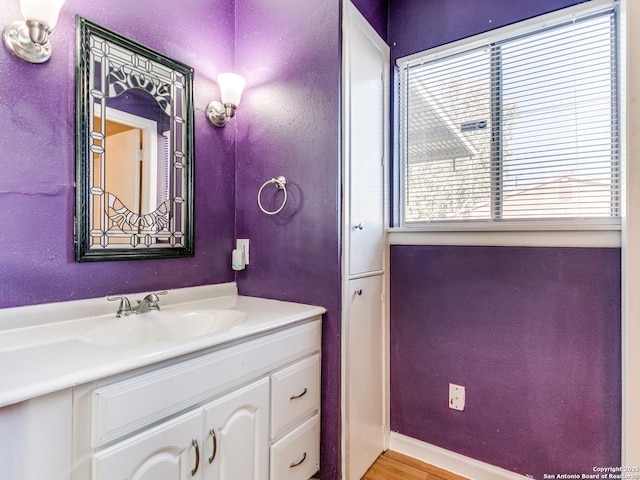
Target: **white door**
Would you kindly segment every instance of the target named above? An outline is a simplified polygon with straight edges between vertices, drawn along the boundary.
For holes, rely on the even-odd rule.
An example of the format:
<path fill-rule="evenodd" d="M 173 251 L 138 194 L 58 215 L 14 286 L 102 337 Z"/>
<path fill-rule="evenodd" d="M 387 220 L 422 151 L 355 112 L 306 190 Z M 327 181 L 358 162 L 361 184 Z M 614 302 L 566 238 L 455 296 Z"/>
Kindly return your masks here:
<path fill-rule="evenodd" d="M 348 73 L 349 93 L 348 104 L 349 146 L 348 163 L 350 184 L 349 195 L 350 200 L 348 233 L 349 251 L 349 276 L 383 270 L 384 214 L 384 168 L 383 164 L 385 144 L 385 87 L 384 74 L 386 67 L 385 51 L 377 44 L 372 42 L 370 26 L 357 21 L 351 15 L 349 25 L 349 44 Z"/>
<path fill-rule="evenodd" d="M 94 455 L 92 480 L 185 480 L 190 479 L 197 480 L 201 479 L 202 465 L 201 435 L 202 427 L 202 410 L 198 410 L 167 422 L 104 450 Z"/>
<path fill-rule="evenodd" d="M 344 227 L 345 245 L 342 322 L 343 334 L 343 469 L 345 480 L 359 480 L 385 448 L 385 335 L 383 307 L 385 217 L 384 212 L 384 172 L 388 147 L 389 48 L 352 4 L 346 0 L 344 28 L 344 125 L 347 133 L 344 138 L 345 166 L 345 223 Z"/>
<path fill-rule="evenodd" d="M 213 402 L 205 407 L 205 438 L 203 450 L 204 480 L 267 480 L 269 475 L 269 379 L 265 378 L 233 392 Z"/>
<path fill-rule="evenodd" d="M 383 421 L 384 417 L 383 404 L 383 304 L 382 299 L 383 275 L 376 275 L 349 281 L 351 291 L 347 353 L 347 376 L 346 380 L 347 398 L 347 478 L 351 480 L 360 479 L 384 449 Z"/>
<path fill-rule="evenodd" d="M 145 213 L 141 211 L 140 204 L 141 200 L 140 193 L 140 174 L 141 164 L 139 155 L 140 149 L 140 130 L 133 128 L 122 132 L 107 136 L 105 142 L 105 149 L 109 153 L 105 155 L 105 191 L 114 195 L 130 210 L 138 214 Z"/>
<path fill-rule="evenodd" d="M 343 171 L 345 178 L 344 239 L 342 333 L 343 411 L 343 475 L 346 480 L 359 480 L 385 448 L 386 353 L 385 320 L 383 306 L 385 219 L 384 211 L 386 158 L 388 154 L 389 48 L 351 3 L 345 0 L 344 41 L 344 96 L 343 107 L 346 132 L 343 148 L 345 160 Z"/>

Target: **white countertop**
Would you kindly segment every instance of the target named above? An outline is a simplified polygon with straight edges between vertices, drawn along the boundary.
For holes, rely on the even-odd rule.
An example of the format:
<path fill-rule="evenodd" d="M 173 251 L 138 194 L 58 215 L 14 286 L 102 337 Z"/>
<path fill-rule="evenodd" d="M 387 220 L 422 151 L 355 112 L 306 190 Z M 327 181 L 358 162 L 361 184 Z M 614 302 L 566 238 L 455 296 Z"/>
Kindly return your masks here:
<path fill-rule="evenodd" d="M 237 295 L 235 283 L 172 290 L 160 299 L 161 310 L 166 311 L 187 305 L 191 308 L 234 309 L 247 313 L 247 320 L 229 330 L 186 339 L 130 345 L 99 345 L 82 341 L 81 336 L 92 328 L 114 320 L 118 302 L 107 302 L 104 298 L 7 309 L 0 309 L 0 407 L 8 405 L 129 370 L 258 335 L 322 315 L 326 310 L 321 307 Z M 144 294 L 129 295 L 133 305 L 135 298 L 142 298 Z"/>

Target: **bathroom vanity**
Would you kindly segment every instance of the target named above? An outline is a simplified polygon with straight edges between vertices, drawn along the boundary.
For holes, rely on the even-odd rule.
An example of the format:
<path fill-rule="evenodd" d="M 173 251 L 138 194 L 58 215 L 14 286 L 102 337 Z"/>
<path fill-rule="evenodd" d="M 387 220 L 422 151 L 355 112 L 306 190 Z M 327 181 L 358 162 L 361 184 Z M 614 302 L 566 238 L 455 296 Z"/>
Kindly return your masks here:
<path fill-rule="evenodd" d="M 162 298 L 161 311 L 116 319 L 114 306 L 103 299 L 0 310 L 0 328 L 18 321 L 23 326 L 0 331 L 0 478 L 67 480 L 178 479 L 310 479 L 319 469 L 321 316 L 324 308 L 292 303 L 238 296 L 234 283 L 175 290 Z M 47 310 L 48 324 L 39 320 Z"/>

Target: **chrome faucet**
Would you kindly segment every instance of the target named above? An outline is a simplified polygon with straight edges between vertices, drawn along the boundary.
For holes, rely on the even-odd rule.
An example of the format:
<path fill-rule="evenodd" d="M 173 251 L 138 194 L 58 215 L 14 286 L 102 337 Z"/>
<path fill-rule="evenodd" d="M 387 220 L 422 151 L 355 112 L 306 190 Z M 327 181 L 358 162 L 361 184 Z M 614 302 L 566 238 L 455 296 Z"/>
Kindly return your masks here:
<path fill-rule="evenodd" d="M 129 299 L 125 296 L 106 297 L 108 301 L 120 301 L 118 309 L 116 313 L 116 317 L 119 318 L 122 316 L 128 316 L 135 312 L 137 314 L 141 314 L 146 313 L 152 310 L 160 310 L 158 295 L 163 295 L 167 294 L 167 290 L 159 292 L 151 293 L 145 296 L 142 300 L 138 300 L 136 305 L 132 307 Z"/>

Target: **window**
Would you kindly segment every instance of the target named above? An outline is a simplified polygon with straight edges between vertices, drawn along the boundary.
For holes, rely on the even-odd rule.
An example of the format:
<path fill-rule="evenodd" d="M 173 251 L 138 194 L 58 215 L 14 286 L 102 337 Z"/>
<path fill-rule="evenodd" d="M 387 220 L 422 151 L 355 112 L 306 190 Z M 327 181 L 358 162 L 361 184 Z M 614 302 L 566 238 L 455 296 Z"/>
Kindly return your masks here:
<path fill-rule="evenodd" d="M 567 22 L 484 44 L 463 49 L 457 41 L 454 53 L 442 48 L 398 61 L 398 124 L 399 184 L 398 209 L 399 227 L 421 226 L 429 223 L 537 221 L 572 223 L 620 223 L 620 179 L 615 10 L 582 15 Z"/>

